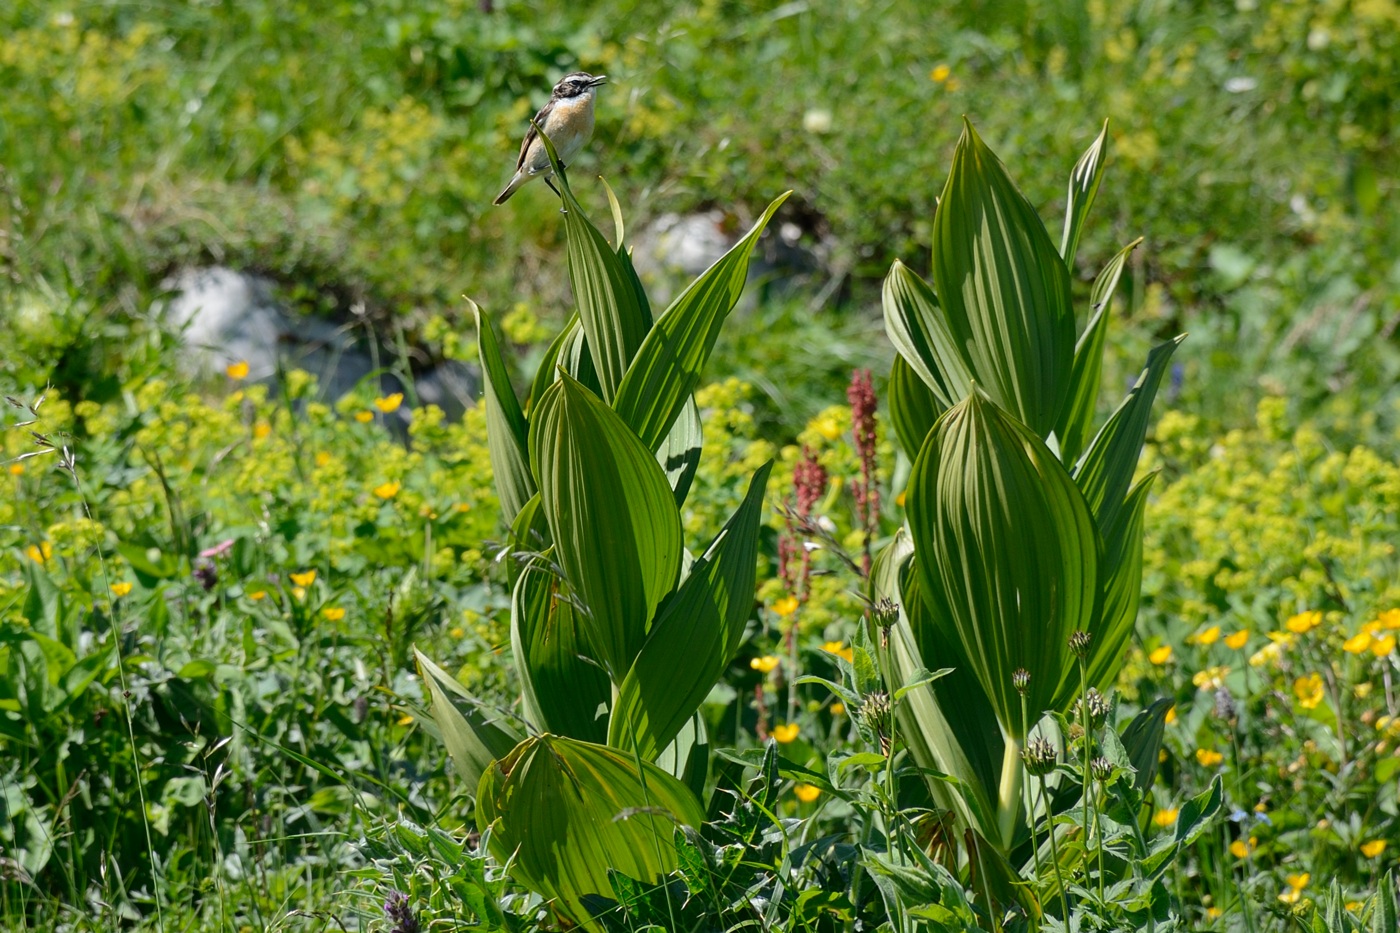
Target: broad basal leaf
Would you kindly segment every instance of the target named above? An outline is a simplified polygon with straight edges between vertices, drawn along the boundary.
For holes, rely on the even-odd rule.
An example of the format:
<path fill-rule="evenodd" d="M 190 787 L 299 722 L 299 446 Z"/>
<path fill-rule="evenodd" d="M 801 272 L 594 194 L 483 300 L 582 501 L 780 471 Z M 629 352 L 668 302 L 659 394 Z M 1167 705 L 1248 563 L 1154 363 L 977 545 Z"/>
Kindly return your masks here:
<path fill-rule="evenodd" d="M 511 616 L 512 646 L 521 680 L 527 714 L 536 728 L 587 741 L 604 742 L 607 734 L 607 705 L 611 696 L 611 682 L 598 664 L 587 659 L 590 650 L 573 602 L 567 594 L 560 594 L 560 581 L 544 557 L 531 561 L 517 581 L 512 597 Z"/>
<path fill-rule="evenodd" d="M 485 400 L 489 454 L 502 513 L 509 524 L 535 492 L 534 482 L 530 472 L 527 447 L 528 441 L 528 424 L 515 394 L 491 324 L 486 312 L 468 299 L 469 310 L 475 315 L 478 331 L 478 345 Z"/>
<path fill-rule="evenodd" d="M 432 715 L 455 766 L 469 788 L 474 790 L 482 776 L 495 759 L 508 753 L 520 738 L 497 717 L 488 713 L 462 686 L 458 681 L 427 658 L 415 646 L 414 654 L 430 700 Z"/>
<path fill-rule="evenodd" d="M 1088 684 L 1102 691 L 1112 686 L 1125 658 L 1125 649 L 1133 633 L 1141 595 L 1144 519 L 1149 492 L 1155 473 L 1145 477 L 1129 492 L 1122 511 L 1125 520 L 1118 522 L 1104 539 L 1102 574 L 1105 597 L 1099 620 L 1093 632 L 1088 661 Z"/>
<path fill-rule="evenodd" d="M 1072 267 L 1085 221 L 1097 193 L 1105 169 L 1107 150 L 1107 120 L 1100 133 L 1074 166 L 1068 185 L 1066 216 L 1060 251 L 1067 267 Z"/>
<path fill-rule="evenodd" d="M 660 612 L 646 642 L 621 685 L 609 728 L 608 743 L 654 761 L 698 708 L 739 649 L 746 622 L 753 608 L 758 532 L 764 491 L 772 463 L 767 463 L 754 475 L 742 504 L 702 556 L 697 558 L 685 580 Z"/>
<path fill-rule="evenodd" d="M 939 414 L 967 395 L 972 383 L 968 359 L 950 332 L 932 290 L 925 281 L 897 259 L 883 283 L 882 300 L 886 332 L 899 354 L 933 394 Z"/>
<path fill-rule="evenodd" d="M 1075 336 L 1068 270 L 1036 212 L 1009 177 L 1000 162 L 968 123 L 954 155 L 951 172 L 933 223 L 933 282 L 951 335 L 967 360 L 971 374 L 992 400 L 1032 428 L 1042 438 L 1050 434 L 1069 395 Z"/>
<path fill-rule="evenodd" d="M 556 556 L 573 591 L 583 599 L 582 620 L 600 660 L 620 682 L 642 645 L 659 602 L 673 589 L 679 574 L 682 548 L 680 518 L 664 473 L 652 453 L 606 404 L 570 376 L 564 375 L 545 393 L 533 418 L 530 445 L 534 469 Z"/>
<path fill-rule="evenodd" d="M 1031 673 L 1028 702 L 1031 721 L 1051 708 L 1070 669 L 1067 639 L 1075 629 L 1092 629 L 1102 601 L 1098 571 L 1101 546 L 1086 501 L 1058 460 L 1035 434 L 976 390 L 945 414 L 930 433 L 913 468 L 908 491 L 907 513 L 916 548 L 919 580 L 936 626 L 950 626 L 1006 732 L 1019 739 L 1026 734 L 1018 695 L 1012 685 L 1012 673 L 1022 667 Z"/>
<path fill-rule="evenodd" d="M 786 197 L 786 193 L 771 203 L 749 233 L 683 291 L 657 320 L 631 362 L 613 401 L 613 407 L 649 448 L 657 449 L 699 383 L 701 373 L 725 320 L 743 292 L 751 252 L 766 225 Z"/>
<path fill-rule="evenodd" d="M 902 355 L 896 353 L 892 366 L 889 383 L 888 406 L 892 423 L 901 446 L 911 458 L 917 456 L 924 439 L 943 410 L 934 394 L 918 376 Z"/>
<path fill-rule="evenodd" d="M 677 867 L 674 833 L 678 825 L 701 827 L 705 816 L 693 794 L 672 776 L 650 763 L 639 767 L 630 753 L 548 734 L 527 739 L 484 773 L 478 790 L 477 825 L 484 833 L 489 826 L 491 851 L 501 862 L 509 862 L 511 873 L 519 882 L 551 900 L 573 921 L 597 929 L 582 901 L 587 894 L 611 894 L 608 873 L 610 868 L 644 882 L 654 882 Z"/>

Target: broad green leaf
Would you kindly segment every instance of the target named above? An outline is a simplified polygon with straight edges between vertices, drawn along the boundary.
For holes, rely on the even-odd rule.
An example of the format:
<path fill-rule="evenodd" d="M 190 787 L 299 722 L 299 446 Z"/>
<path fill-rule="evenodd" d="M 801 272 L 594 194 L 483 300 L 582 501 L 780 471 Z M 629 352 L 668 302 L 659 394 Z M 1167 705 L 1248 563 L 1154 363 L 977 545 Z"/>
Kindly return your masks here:
<path fill-rule="evenodd" d="M 563 200 L 569 274 L 580 320 L 600 382 L 603 398 L 612 401 L 629 365 L 651 326 L 650 314 L 639 299 L 636 277 L 630 263 L 611 247 L 604 236 L 585 216 L 558 162 L 553 145 L 543 131 L 538 132 L 546 147 Z"/>
<path fill-rule="evenodd" d="M 1077 629 L 1091 630 L 1103 599 L 1098 575 L 1101 545 L 1085 500 L 1059 461 L 1034 433 L 975 389 L 967 398 L 944 415 L 928 436 L 911 473 L 907 505 L 910 529 L 917 548 L 919 580 L 935 624 L 957 639 L 1005 731 L 1019 740 L 1026 732 L 1011 674 L 1021 667 L 1031 672 L 1027 709 L 1032 722 L 1052 707 L 1071 669 L 1067 637 Z"/>
<path fill-rule="evenodd" d="M 1099 622 L 1093 630 L 1088 661 L 1088 684 L 1103 691 L 1113 684 L 1122 665 L 1126 646 L 1134 630 L 1141 594 L 1144 519 L 1149 492 L 1155 473 L 1143 478 L 1129 493 L 1123 513 L 1128 519 L 1116 524 L 1105 539 L 1102 572 L 1105 596 Z"/>
<path fill-rule="evenodd" d="M 639 768 L 632 755 L 604 746 L 543 734 L 526 740 L 484 773 L 478 790 L 477 825 L 483 833 L 490 827 L 489 848 L 519 882 L 556 903 L 561 912 L 576 922 L 598 930 L 582 900 L 588 894 L 610 895 L 609 869 L 647 883 L 655 882 L 678 866 L 674 841 L 676 826 L 701 827 L 705 816 L 691 791 L 657 766 L 645 763 Z"/>
<path fill-rule="evenodd" d="M 1396 887 L 1393 869 L 1387 871 L 1377 892 L 1373 899 L 1371 917 L 1371 933 L 1400 933 L 1400 920 L 1397 920 Z"/>
<path fill-rule="evenodd" d="M 652 761 L 674 738 L 703 701 L 737 652 L 753 605 L 759 523 L 766 484 L 772 465 L 771 460 L 755 473 L 743 502 L 659 613 L 646 642 L 621 685 L 608 732 L 608 743 Z"/>
<path fill-rule="evenodd" d="M 1062 463 L 1071 464 L 1076 463 L 1091 435 L 1101 381 L 1103 356 L 1109 321 L 1111 299 L 1127 259 L 1135 248 L 1143 241 L 1139 238 L 1122 249 L 1097 276 L 1091 291 L 1091 318 L 1076 345 L 1071 375 L 1072 386 L 1069 401 L 1061 413 L 1056 429 Z"/>
<path fill-rule="evenodd" d="M 1093 203 L 1102 179 L 1107 156 L 1107 120 L 1100 133 L 1074 166 L 1068 185 L 1066 215 L 1060 251 L 1066 265 L 1072 268 L 1086 218 Z"/>
<path fill-rule="evenodd" d="M 552 572 L 546 557 L 532 560 L 517 580 L 512 598 L 511 622 L 512 645 L 521 681 L 528 717 L 538 729 L 586 741 L 605 742 L 608 723 L 605 708 L 611 698 L 611 685 L 606 673 L 596 664 L 585 658 L 590 653 L 575 608 L 566 593 L 561 595 L 559 577 Z"/>
<path fill-rule="evenodd" d="M 1112 538 L 1130 487 L 1146 435 L 1152 404 L 1171 356 L 1184 337 L 1183 335 L 1155 347 L 1149 354 L 1146 367 L 1122 403 L 1100 430 L 1074 469 L 1074 478 L 1093 512 L 1097 525 L 1105 539 Z"/>
<path fill-rule="evenodd" d="M 966 396 L 972 382 L 968 361 L 951 334 L 933 291 L 925 281 L 897 259 L 883 283 L 882 300 L 886 333 L 899 354 L 933 394 L 939 414 Z"/>
<path fill-rule="evenodd" d="M 703 443 L 703 425 L 698 408 L 692 396 L 687 402 L 664 440 L 656 451 L 657 458 L 663 469 L 672 488 L 677 508 L 681 507 L 684 503 L 698 467 Z"/>
<path fill-rule="evenodd" d="M 990 702 L 964 659 L 956 638 L 944 638 L 935 628 L 919 592 L 918 579 L 912 568 L 913 541 L 902 528 L 891 543 L 876 556 L 871 573 L 871 599 L 893 599 L 899 606 L 899 615 L 880 651 L 882 667 L 891 684 L 902 686 L 915 681 L 927 667 L 926 659 L 954 668 L 950 674 L 908 691 L 895 706 L 897 732 L 918 765 L 924 772 L 936 772 L 961 780 L 975 801 L 975 806 L 947 782 L 925 774 L 930 792 L 940 805 L 958 815 L 962 824 L 995 836 L 996 824 L 986 815 L 994 813 L 999 774 L 1004 745 Z"/>
<path fill-rule="evenodd" d="M 656 759 L 656 764 L 686 785 L 699 799 L 703 799 L 709 772 L 711 750 L 703 713 L 697 711 L 686 722 L 673 740 Z"/>
<path fill-rule="evenodd" d="M 1159 698 L 1138 714 L 1123 731 L 1121 738 L 1135 771 L 1134 785 L 1140 793 L 1146 794 L 1153 784 L 1160 765 L 1159 754 L 1164 736 L 1166 715 L 1175 702 L 1170 698 Z"/>
<path fill-rule="evenodd" d="M 620 682 L 642 645 L 659 603 L 674 588 L 680 569 L 682 549 L 680 517 L 665 476 L 652 453 L 610 408 L 571 376 L 563 375 L 543 396 L 531 426 L 531 451 L 543 508 L 564 576 L 583 602 L 582 620 L 600 660 Z"/>
<path fill-rule="evenodd" d="M 942 411 L 934 394 L 918 376 L 902 355 L 895 354 L 890 376 L 888 404 L 891 421 L 903 449 L 912 459 L 921 448 L 924 439 Z"/>
<path fill-rule="evenodd" d="M 564 327 L 547 348 L 533 377 L 526 405 L 527 414 L 533 412 L 545 390 L 556 380 L 558 368 L 564 365 L 581 331 L 581 326 L 578 322 L 577 312 L 569 317 Z M 580 379 L 579 374 L 571 369 L 571 374 Z M 581 379 L 586 385 L 588 380 Z"/>
<path fill-rule="evenodd" d="M 972 376 L 992 400 L 1025 423 L 1042 439 L 1052 431 L 1069 394 L 1076 331 L 1067 268 L 1034 208 L 1013 183 L 1000 162 L 967 122 L 956 150 L 950 175 L 933 221 L 933 281 L 951 337 L 963 351 Z"/>
<path fill-rule="evenodd" d="M 510 523 L 536 491 L 530 472 L 528 457 L 528 424 L 512 387 L 489 316 L 471 300 L 467 299 L 469 308 L 477 322 L 479 356 L 485 401 L 489 456 L 499 500 L 505 520 Z"/>
<path fill-rule="evenodd" d="M 786 193 L 771 203 L 749 233 L 681 293 L 658 319 L 634 356 L 612 401 L 613 407 L 649 448 L 656 449 L 666 437 L 697 386 L 704 366 L 725 320 L 743 292 L 751 252 L 766 225 L 786 197 Z"/>
<path fill-rule="evenodd" d="M 457 680 L 426 657 L 414 646 L 414 654 L 430 700 L 432 715 L 455 766 L 468 788 L 474 790 L 485 772 L 497 758 L 510 752 L 519 739 L 510 729 L 503 727 L 498 717 L 488 715 Z"/>

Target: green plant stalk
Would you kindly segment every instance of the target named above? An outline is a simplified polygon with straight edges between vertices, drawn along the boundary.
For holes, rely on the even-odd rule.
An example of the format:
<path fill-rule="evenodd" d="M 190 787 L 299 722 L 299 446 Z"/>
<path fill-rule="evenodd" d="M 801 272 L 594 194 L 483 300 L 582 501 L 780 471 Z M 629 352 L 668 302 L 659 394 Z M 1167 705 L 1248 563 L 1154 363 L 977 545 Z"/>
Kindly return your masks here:
<path fill-rule="evenodd" d="M 1092 837 L 1089 812 L 1091 804 L 1092 787 L 1090 769 L 1093 737 L 1091 732 L 1092 720 L 1089 715 L 1087 703 L 1087 672 L 1085 659 L 1081 657 L 1078 662 L 1081 683 L 1080 700 L 1080 715 L 1084 732 L 1083 739 L 1082 785 L 1082 818 L 1085 837 L 1086 855 L 1085 860 L 1086 878 L 1088 873 L 1088 846 Z M 1100 901 L 1103 901 L 1102 878 L 1102 848 L 1099 852 L 1100 870 L 1099 877 Z M 1097 807 L 1095 806 L 1095 824 L 1097 821 Z"/>
<path fill-rule="evenodd" d="M 1009 847 L 1015 830 L 1016 820 L 1021 804 L 1023 765 L 1021 758 L 1021 740 L 1009 736 L 1005 737 L 1005 746 L 998 797 L 998 829 L 1000 841 Z"/>
<path fill-rule="evenodd" d="M 1063 917 L 1068 930 L 1070 923 L 1070 914 L 1068 906 L 1067 891 L 1062 873 L 1052 814 L 1049 805 L 1049 797 L 1046 790 L 1045 775 L 1039 775 L 1039 782 L 1041 806 L 1046 808 L 1047 816 L 1047 829 L 1052 851 L 1052 856 L 1056 878 L 1062 904 Z"/>
<path fill-rule="evenodd" d="M 1041 883 L 1042 869 L 1038 845 L 1038 835 L 1036 827 L 1036 817 L 1033 805 L 1027 816 L 1030 831 L 1032 838 L 1036 878 L 1037 884 Z M 1024 693 L 1022 693 L 1020 702 L 1021 710 L 1021 720 L 1028 735 L 1026 700 Z M 1023 769 L 1023 781 L 1025 773 Z"/>
<path fill-rule="evenodd" d="M 1243 779 L 1243 769 L 1241 765 L 1241 756 L 1236 729 L 1231 727 L 1231 746 L 1235 773 L 1238 781 Z M 1240 901 L 1246 924 L 1247 933 L 1256 933 L 1252 912 L 1242 883 L 1240 890 Z M 1246 880 L 1254 875 L 1252 860 L 1252 853 L 1249 843 L 1249 834 L 1245 829 L 1246 873 Z M 1227 860 L 1231 854 L 1227 845 L 1225 853 Z M 1240 799 L 1245 799 L 1242 794 Z"/>

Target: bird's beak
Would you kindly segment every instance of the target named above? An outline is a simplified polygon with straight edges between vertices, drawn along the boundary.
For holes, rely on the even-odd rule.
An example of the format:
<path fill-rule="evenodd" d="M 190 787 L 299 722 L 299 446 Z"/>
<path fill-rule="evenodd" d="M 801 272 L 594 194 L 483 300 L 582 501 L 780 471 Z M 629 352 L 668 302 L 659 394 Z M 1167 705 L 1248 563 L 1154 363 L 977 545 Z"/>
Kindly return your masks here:
<path fill-rule="evenodd" d="M 590 83 L 589 87 L 597 87 L 607 83 L 607 76 L 605 75 L 594 77 Z"/>

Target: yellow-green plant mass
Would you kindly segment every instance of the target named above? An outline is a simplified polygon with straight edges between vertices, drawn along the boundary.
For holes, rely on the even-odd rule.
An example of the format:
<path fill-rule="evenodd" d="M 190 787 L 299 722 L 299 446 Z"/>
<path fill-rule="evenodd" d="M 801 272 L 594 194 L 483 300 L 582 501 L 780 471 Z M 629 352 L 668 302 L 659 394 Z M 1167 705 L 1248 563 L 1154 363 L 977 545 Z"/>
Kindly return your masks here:
<path fill-rule="evenodd" d="M 1397 931 L 1393 868 L 1400 845 L 1400 283 L 1395 118 L 1400 6 L 1387 0 L 1205 6 L 1041 3 L 561 4 L 553 0 L 203 4 L 165 8 L 17 1 L 0 9 L 0 930 L 262 930 L 321 923 L 376 933 L 437 929 L 1024 931 L 1053 930 Z M 159 313 L 180 270 L 214 264 L 260 273 L 297 329 L 342 323 L 386 368 L 336 392 L 293 360 L 269 380 L 230 354 L 198 379 L 183 366 L 193 350 Z M 543 186 L 490 210 L 525 122 L 560 75 L 577 68 L 610 75 L 592 147 L 560 178 L 564 204 Z M 654 261 L 692 221 L 737 246 L 689 291 Z M 467 365 L 482 399 L 456 418 L 420 400 L 414 373 L 446 361 Z"/>

